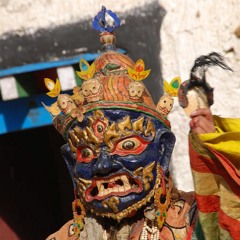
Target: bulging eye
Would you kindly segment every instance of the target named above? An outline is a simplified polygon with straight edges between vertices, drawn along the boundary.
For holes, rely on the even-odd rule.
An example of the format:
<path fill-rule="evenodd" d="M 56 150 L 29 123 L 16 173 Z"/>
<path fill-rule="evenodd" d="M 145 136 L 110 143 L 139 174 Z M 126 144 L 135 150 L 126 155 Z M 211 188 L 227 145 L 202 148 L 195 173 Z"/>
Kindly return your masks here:
<path fill-rule="evenodd" d="M 98 124 L 100 125 L 97 125 L 97 130 L 99 133 L 103 132 L 103 128 L 104 129 L 102 125 Z"/>
<path fill-rule="evenodd" d="M 111 154 L 111 155 L 116 154 L 120 156 L 124 156 L 132 154 L 135 155 L 137 155 L 141 153 L 145 150 L 149 143 L 149 142 L 145 140 L 139 136 L 132 136 L 134 137 L 130 137 L 122 139 L 120 139 L 117 143 L 116 141 L 115 147 Z"/>
<path fill-rule="evenodd" d="M 84 149 L 83 148 L 81 153 L 83 158 L 86 158 L 90 156 L 91 155 L 91 151 L 87 148 Z"/>
<path fill-rule="evenodd" d="M 80 162 L 88 163 L 92 161 L 95 157 L 96 159 L 96 156 L 92 150 L 91 148 L 83 146 L 79 146 L 77 150 L 77 156 L 76 160 Z"/>
<path fill-rule="evenodd" d="M 123 149 L 129 150 L 134 148 L 135 146 L 135 142 L 133 141 L 127 140 L 129 141 L 125 141 L 122 145 Z"/>

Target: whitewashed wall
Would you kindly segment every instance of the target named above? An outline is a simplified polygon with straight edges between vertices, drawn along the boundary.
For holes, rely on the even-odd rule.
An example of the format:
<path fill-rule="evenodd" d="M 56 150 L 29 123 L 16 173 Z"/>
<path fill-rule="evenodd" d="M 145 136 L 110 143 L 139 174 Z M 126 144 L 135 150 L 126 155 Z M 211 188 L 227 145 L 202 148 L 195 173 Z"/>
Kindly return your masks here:
<path fill-rule="evenodd" d="M 53 27 L 70 22 L 76 22 L 80 20 L 88 17 L 91 19 L 101 10 L 101 6 L 104 5 L 108 9 L 110 9 L 115 12 L 124 12 L 129 10 L 135 7 L 140 7 L 147 3 L 154 1 L 152 0 L 136 0 L 132 1 L 124 0 L 119 1 L 109 0 L 86 0 L 88 1 L 80 0 L 0 0 L 0 18 L 1 22 L 0 27 L 0 35 L 10 30 L 17 31 L 21 34 L 29 31 L 32 32 L 39 28 L 44 28 Z"/>
<path fill-rule="evenodd" d="M 159 32 L 162 43 L 160 55 L 163 78 L 170 81 L 174 76 L 179 76 L 184 80 L 189 79 L 189 72 L 195 60 L 198 56 L 207 54 L 213 51 L 219 52 L 225 56 L 229 65 L 234 69 L 234 73 L 230 73 L 216 67 L 210 70 L 208 76 L 208 81 L 215 89 L 215 102 L 212 108 L 213 113 L 223 116 L 234 117 L 240 117 L 240 109 L 239 105 L 240 97 L 240 28 L 239 16 L 240 0 L 224 0 L 218 1 L 194 0 L 134 0 L 136 1 L 122 0 L 117 2 L 112 0 L 89 0 L 87 1 L 78 0 L 0 0 L 0 36 L 11 31 L 18 32 L 20 36 L 26 33 L 32 33 L 39 28 L 47 28 L 65 24 L 69 22 L 75 22 L 87 17 L 92 18 L 100 9 L 102 5 L 115 12 L 122 12 L 154 2 L 161 5 L 167 11 L 160 31 Z M 169 117 L 172 123 L 172 129 L 175 134 L 177 139 L 172 161 L 173 161 L 173 172 L 178 188 L 185 190 L 193 190 L 192 179 L 189 166 L 187 136 L 189 129 L 188 125 L 189 119 L 185 116 L 176 99 L 174 108 Z"/>
<path fill-rule="evenodd" d="M 240 30 L 239 12 L 240 6 L 240 0 L 234 0 L 211 1 L 200 0 L 196 1 L 188 0 L 181 1 L 175 0 L 173 1 L 161 1 L 167 12 L 163 24 L 161 31 L 162 49 L 160 56 L 162 63 L 163 77 L 168 80 L 179 75 L 184 80 L 189 79 L 189 73 L 194 61 L 198 56 L 207 54 L 213 51 L 221 53 L 227 60 L 226 62 L 231 66 L 234 72 L 225 71 L 217 67 L 212 68 L 207 75 L 207 80 L 214 89 L 214 98 L 215 102 L 211 109 L 214 114 L 226 117 L 240 117 L 240 39 L 235 32 Z M 191 173 L 189 169 L 187 136 L 186 134 L 189 130 L 189 119 L 185 116 L 176 99 L 174 109 L 169 115 L 172 125 L 172 129 L 175 134 L 177 139 L 172 161 L 173 165 L 173 174 L 177 180 L 177 184 L 180 189 L 192 190 Z"/>

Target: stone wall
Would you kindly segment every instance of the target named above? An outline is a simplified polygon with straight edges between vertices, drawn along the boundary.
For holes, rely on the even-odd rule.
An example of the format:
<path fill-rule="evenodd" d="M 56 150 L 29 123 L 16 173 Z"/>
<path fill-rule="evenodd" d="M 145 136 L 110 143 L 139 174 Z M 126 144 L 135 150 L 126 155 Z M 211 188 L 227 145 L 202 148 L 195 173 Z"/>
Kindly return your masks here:
<path fill-rule="evenodd" d="M 131 1 L 125 0 L 117 1 L 109 1 L 91 0 L 87 1 L 73 0 L 66 1 L 62 0 L 1 0 L 0 5 L 0 39 L 4 40 L 10 34 L 17 34 L 19 37 L 39 32 L 39 29 L 52 29 L 64 25 L 76 23 L 85 19 L 92 19 L 100 9 L 102 5 L 123 16 L 124 14 L 136 16 L 143 19 L 149 17 L 144 10 L 147 5 L 154 4 L 164 10 L 164 16 L 162 24 L 159 24 L 159 32 L 154 32 L 151 37 L 149 32 L 146 37 L 152 38 L 156 33 L 161 45 L 159 49 L 159 72 L 163 75 L 154 81 L 162 81 L 163 78 L 169 81 L 176 76 L 180 76 L 183 81 L 189 79 L 189 73 L 194 61 L 198 56 L 207 54 L 213 51 L 218 52 L 225 56 L 229 65 L 235 70 L 232 74 L 216 67 L 212 68 L 208 73 L 207 80 L 214 89 L 215 97 L 215 102 L 212 108 L 213 113 L 221 116 L 236 117 L 240 116 L 240 109 L 238 104 L 240 93 L 240 28 L 239 17 L 240 1 L 236 0 L 209 1 L 203 0 L 194 1 L 190 0 L 174 0 L 170 1 L 152 0 L 139 0 Z M 184 115 L 183 111 L 179 106 L 176 98 L 173 110 L 169 116 L 172 123 L 172 129 L 177 138 L 176 145 L 172 159 L 172 169 L 174 177 L 178 187 L 185 190 L 191 190 L 193 189 L 188 159 L 187 136 L 189 129 L 188 125 L 189 119 Z M 148 48 L 150 52 L 157 50 L 151 44 Z M 90 24 L 82 27 L 87 29 Z M 0 65 L 2 61 L 0 52 Z M 146 64 L 151 68 L 151 63 Z M 139 58 L 142 56 L 139 51 Z M 13 49 L 8 49 L 9 53 Z M 162 94 L 162 89 L 158 91 Z M 122 22 L 125 24 L 124 17 Z M 124 45 L 124 41 L 120 42 Z"/>

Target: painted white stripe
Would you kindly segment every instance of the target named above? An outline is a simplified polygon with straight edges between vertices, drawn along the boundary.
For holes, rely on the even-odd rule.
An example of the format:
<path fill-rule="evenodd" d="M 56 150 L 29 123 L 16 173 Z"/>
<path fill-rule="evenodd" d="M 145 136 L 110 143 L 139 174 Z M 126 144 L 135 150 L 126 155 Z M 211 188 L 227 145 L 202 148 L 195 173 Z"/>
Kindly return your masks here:
<path fill-rule="evenodd" d="M 9 77 L 1 78 L 0 79 L 0 86 L 2 98 L 5 102 L 5 100 L 10 100 L 15 99 L 19 97 L 17 89 L 17 83 L 15 77 L 11 76 L 7 76 Z"/>
<path fill-rule="evenodd" d="M 73 89 L 73 87 L 77 85 L 74 72 L 75 71 L 72 66 L 66 66 L 68 67 L 63 67 L 57 68 L 57 73 L 61 86 L 61 91 L 63 91 Z"/>

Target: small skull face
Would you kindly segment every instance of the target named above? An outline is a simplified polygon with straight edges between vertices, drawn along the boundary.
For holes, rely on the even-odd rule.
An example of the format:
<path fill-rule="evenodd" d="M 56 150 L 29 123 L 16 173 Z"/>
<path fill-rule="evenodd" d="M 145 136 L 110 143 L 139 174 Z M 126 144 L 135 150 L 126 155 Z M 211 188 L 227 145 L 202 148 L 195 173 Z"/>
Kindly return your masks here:
<path fill-rule="evenodd" d="M 144 92 L 144 88 L 143 84 L 142 84 L 139 82 L 133 81 L 135 82 L 131 82 L 129 85 L 128 92 L 129 90 L 129 99 L 135 101 L 139 101 L 142 96 L 143 92 Z"/>
<path fill-rule="evenodd" d="M 84 81 L 82 85 L 82 92 L 87 102 L 95 102 L 101 100 L 103 96 L 103 89 L 102 85 L 98 79 L 89 79 L 91 80 Z"/>
<path fill-rule="evenodd" d="M 173 106 L 174 100 L 170 95 L 166 94 L 162 96 L 159 101 L 157 105 L 156 110 L 158 110 L 161 114 L 165 115 L 169 115 L 167 114 L 172 110 Z"/>
<path fill-rule="evenodd" d="M 70 114 L 71 111 L 75 108 L 76 108 L 76 105 L 75 104 L 68 94 L 60 94 L 57 100 L 57 103 L 60 110 L 65 114 Z"/>

